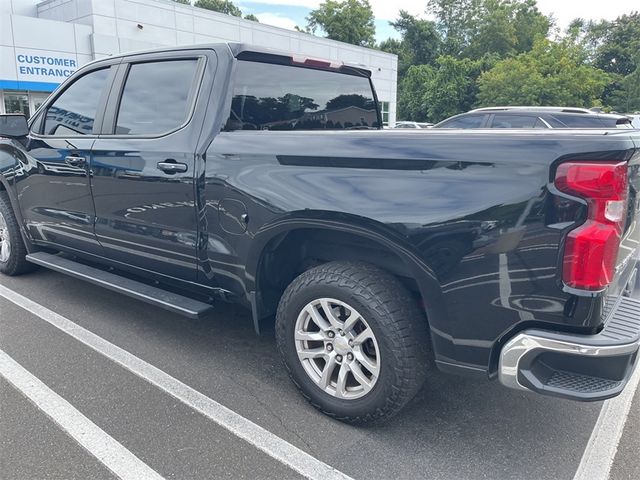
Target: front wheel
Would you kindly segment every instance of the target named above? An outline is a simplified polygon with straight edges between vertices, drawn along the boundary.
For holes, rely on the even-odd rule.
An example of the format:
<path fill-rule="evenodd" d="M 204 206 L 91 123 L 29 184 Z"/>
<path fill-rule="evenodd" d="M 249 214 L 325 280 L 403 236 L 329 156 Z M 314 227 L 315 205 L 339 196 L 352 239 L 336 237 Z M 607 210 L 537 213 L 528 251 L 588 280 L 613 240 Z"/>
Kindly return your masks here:
<path fill-rule="evenodd" d="M 27 251 L 19 231 L 19 227 L 8 196 L 6 192 L 0 190 L 0 272 L 9 275 L 18 275 L 33 270 L 34 265 L 27 262 L 26 257 Z"/>
<path fill-rule="evenodd" d="M 297 277 L 286 290 L 280 302 L 276 319 L 276 331 L 278 347 L 291 377 L 303 394 L 316 408 L 337 419 L 351 423 L 364 423 L 384 420 L 394 415 L 412 398 L 422 385 L 428 366 L 429 340 L 426 321 L 415 300 L 396 278 L 376 267 L 361 263 L 331 262 L 314 268 Z"/>

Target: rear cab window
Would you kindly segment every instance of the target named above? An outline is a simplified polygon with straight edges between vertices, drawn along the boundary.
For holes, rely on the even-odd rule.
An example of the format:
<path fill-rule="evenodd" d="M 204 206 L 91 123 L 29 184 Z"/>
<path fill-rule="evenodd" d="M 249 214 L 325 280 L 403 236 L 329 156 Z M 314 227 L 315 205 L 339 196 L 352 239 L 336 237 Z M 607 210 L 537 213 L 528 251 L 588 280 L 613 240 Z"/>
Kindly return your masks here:
<path fill-rule="evenodd" d="M 163 60 L 131 64 L 124 86 L 117 114 L 115 131 L 115 135 L 162 135 L 177 129 L 187 121 L 193 101 L 198 63 L 196 57 L 187 59 Z"/>
<path fill-rule="evenodd" d="M 350 74 L 302 67 L 245 60 L 238 60 L 230 112 L 224 131 L 251 130 L 273 130 L 277 131 L 306 130 L 337 130 L 379 128 L 379 114 L 369 78 L 363 75 Z"/>

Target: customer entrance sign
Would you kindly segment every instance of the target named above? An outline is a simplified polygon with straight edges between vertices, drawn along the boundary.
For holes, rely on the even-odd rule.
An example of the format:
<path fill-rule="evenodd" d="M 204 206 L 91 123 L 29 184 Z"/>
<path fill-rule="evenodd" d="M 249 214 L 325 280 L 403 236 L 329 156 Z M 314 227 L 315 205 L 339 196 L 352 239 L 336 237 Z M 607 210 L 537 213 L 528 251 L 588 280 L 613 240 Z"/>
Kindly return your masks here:
<path fill-rule="evenodd" d="M 78 68 L 77 59 L 74 54 L 66 54 L 58 52 L 52 52 L 40 50 L 31 50 L 15 48 L 16 55 L 15 58 L 18 81 L 43 82 L 60 84 L 68 77 Z"/>

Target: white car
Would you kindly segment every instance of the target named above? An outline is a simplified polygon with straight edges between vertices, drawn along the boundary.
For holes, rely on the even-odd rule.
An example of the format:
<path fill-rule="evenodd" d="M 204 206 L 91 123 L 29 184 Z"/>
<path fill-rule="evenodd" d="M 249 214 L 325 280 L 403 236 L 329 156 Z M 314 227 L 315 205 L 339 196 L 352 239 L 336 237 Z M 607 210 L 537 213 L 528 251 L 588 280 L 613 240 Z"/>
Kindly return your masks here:
<path fill-rule="evenodd" d="M 631 119 L 631 123 L 634 129 L 640 129 L 640 112 L 635 112 L 637 113 L 625 115 L 627 116 Z"/>

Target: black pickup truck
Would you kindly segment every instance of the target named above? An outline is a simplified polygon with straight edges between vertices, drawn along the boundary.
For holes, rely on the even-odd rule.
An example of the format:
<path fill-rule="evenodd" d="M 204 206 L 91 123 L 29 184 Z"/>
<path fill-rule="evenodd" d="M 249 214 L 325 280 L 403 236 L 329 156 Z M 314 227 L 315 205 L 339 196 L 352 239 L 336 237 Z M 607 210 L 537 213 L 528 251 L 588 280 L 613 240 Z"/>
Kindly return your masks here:
<path fill-rule="evenodd" d="M 578 400 L 600 400 L 620 394 L 636 363 L 640 338 L 640 301 L 632 299 L 639 249 L 640 132 L 629 130 L 382 130 L 380 111 L 369 72 L 359 67 L 316 60 L 239 44 L 221 44 L 120 55 L 99 60 L 82 68 L 56 90 L 27 124 L 22 116 L 2 116 L 0 128 L 0 271 L 8 275 L 24 274 L 35 264 L 69 274 L 193 318 L 209 312 L 215 299 L 235 301 L 251 309 L 256 331 L 274 321 L 277 345 L 293 381 L 314 406 L 338 419 L 355 423 L 382 420 L 399 411 L 420 388 L 432 364 L 444 371 L 494 379 L 511 388 Z"/>

